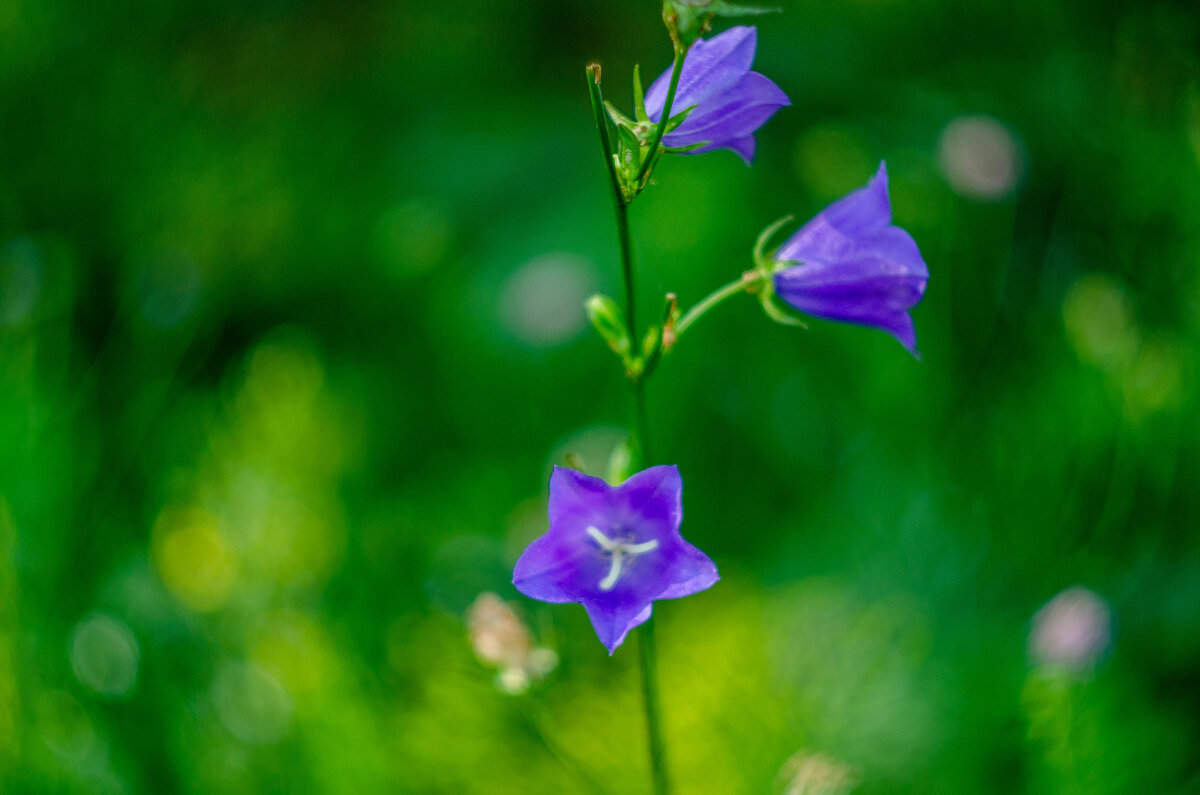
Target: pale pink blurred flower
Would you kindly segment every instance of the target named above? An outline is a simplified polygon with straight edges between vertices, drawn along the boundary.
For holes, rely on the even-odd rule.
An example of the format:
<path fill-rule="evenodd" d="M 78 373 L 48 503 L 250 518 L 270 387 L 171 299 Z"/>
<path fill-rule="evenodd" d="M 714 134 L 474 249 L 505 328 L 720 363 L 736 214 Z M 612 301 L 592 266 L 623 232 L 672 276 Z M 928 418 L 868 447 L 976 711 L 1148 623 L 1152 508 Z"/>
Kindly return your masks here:
<path fill-rule="evenodd" d="M 537 646 L 530 631 L 511 606 L 494 593 L 486 592 L 479 595 L 468 610 L 467 621 L 469 636 L 477 657 L 485 664 L 499 669 L 497 684 L 504 691 L 515 694 L 525 691 L 532 682 L 545 676 L 557 665 L 557 657 L 553 651 Z"/>
<path fill-rule="evenodd" d="M 1056 595 L 1034 615 L 1029 640 L 1029 656 L 1035 664 L 1080 672 L 1092 667 L 1108 647 L 1111 640 L 1111 620 L 1109 607 L 1101 597 L 1083 586 L 1073 586 Z"/>

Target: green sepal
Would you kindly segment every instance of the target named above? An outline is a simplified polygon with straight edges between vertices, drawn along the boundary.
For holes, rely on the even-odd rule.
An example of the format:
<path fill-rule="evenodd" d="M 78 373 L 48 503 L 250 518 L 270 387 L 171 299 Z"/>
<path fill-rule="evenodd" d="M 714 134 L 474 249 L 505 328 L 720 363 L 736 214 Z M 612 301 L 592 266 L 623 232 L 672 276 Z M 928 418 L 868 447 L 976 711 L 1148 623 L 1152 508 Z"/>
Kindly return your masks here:
<path fill-rule="evenodd" d="M 711 0 L 663 0 L 662 17 L 677 52 L 686 52 L 701 35 L 709 30 L 714 13 L 704 6 L 711 5 Z"/>
<path fill-rule="evenodd" d="M 710 30 L 712 20 L 715 16 L 730 17 L 757 15 L 775 12 L 782 9 L 775 8 L 741 5 L 720 0 L 663 0 L 662 17 L 677 51 L 686 52 L 695 41 Z"/>
<path fill-rule="evenodd" d="M 713 0 L 706 4 L 707 10 L 716 16 L 731 17 L 750 16 L 781 12 L 782 8 L 772 7 L 748 6 L 724 2 L 720 0 Z M 683 3 L 688 0 L 678 0 Z"/>
<path fill-rule="evenodd" d="M 773 290 L 764 290 L 760 295 L 760 301 L 766 315 L 772 320 L 783 325 L 798 327 L 807 329 L 807 323 L 798 317 L 784 310 L 775 303 Z"/>
<path fill-rule="evenodd" d="M 664 135 L 669 133 L 681 126 L 687 118 L 698 105 L 692 105 L 674 115 L 667 121 L 667 125 L 664 129 Z"/>
<path fill-rule="evenodd" d="M 624 114 L 611 103 L 611 101 L 605 100 L 603 105 L 613 123 L 617 128 L 628 127 L 632 128 L 636 125 L 635 121 Z"/>
<path fill-rule="evenodd" d="M 613 351 L 624 360 L 629 356 L 631 342 L 623 321 L 620 309 L 614 300 L 602 294 L 595 294 L 585 301 L 585 309 L 592 325 Z"/>
<path fill-rule="evenodd" d="M 768 275 L 774 272 L 776 263 L 771 256 L 775 250 L 767 251 L 767 246 L 778 231 L 787 224 L 793 221 L 794 216 L 786 215 L 777 220 L 764 229 L 757 238 L 753 251 L 753 257 L 756 268 Z"/>
<path fill-rule="evenodd" d="M 681 147 L 662 147 L 662 152 L 673 154 L 684 154 L 705 146 L 709 144 L 710 142 L 705 141 Z"/>
<path fill-rule="evenodd" d="M 645 108 L 644 97 L 644 90 L 640 75 L 640 65 L 635 65 L 633 71 L 633 92 L 635 112 L 635 116 L 638 122 L 649 123 L 649 118 Z"/>

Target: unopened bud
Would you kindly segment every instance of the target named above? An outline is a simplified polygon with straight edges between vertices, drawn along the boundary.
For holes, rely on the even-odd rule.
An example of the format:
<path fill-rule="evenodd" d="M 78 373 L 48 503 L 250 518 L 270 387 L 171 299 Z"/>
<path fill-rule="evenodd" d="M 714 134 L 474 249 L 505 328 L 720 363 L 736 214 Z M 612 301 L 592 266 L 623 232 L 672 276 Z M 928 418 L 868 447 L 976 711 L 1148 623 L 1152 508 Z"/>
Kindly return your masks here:
<path fill-rule="evenodd" d="M 622 320 L 620 310 L 615 301 L 607 296 L 598 294 L 592 296 L 584 303 L 589 319 L 600 335 L 614 352 L 623 357 L 627 356 L 630 350 L 630 341 L 628 333 Z"/>

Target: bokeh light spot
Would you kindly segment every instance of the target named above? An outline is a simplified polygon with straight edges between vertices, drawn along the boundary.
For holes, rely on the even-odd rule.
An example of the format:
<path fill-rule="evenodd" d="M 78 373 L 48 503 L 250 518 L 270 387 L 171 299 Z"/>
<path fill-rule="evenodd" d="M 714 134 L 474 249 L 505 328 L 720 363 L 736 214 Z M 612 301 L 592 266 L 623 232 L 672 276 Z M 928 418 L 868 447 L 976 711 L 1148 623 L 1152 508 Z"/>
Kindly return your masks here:
<path fill-rule="evenodd" d="M 219 527 L 216 518 L 205 511 L 190 507 L 167 507 L 160 515 L 154 529 L 154 561 L 159 574 L 167 588 L 181 601 L 191 609 L 202 612 L 214 610 L 224 605 L 232 594 L 237 581 L 238 562 L 234 552 Z"/>
<path fill-rule="evenodd" d="M 257 642 L 251 655 L 252 660 L 265 671 L 276 677 L 297 702 L 297 706 L 302 706 L 305 699 L 315 699 L 329 682 L 333 658 L 328 641 L 319 625 L 306 615 L 295 611 L 286 611 L 274 616 Z"/>
<path fill-rule="evenodd" d="M 502 289 L 501 310 L 504 323 L 511 334 L 522 342 L 538 347 L 547 347 L 560 344 L 578 335 L 587 322 L 581 305 L 594 289 L 593 265 L 589 260 L 574 254 L 560 252 L 545 255 L 523 264 L 508 280 Z"/>
<path fill-rule="evenodd" d="M 83 761 L 98 745 L 98 737 L 91 719 L 84 707 L 69 693 L 59 690 L 48 690 L 39 695 L 34 705 L 34 717 L 43 741 L 57 756 L 77 763 Z"/>
<path fill-rule="evenodd" d="M 977 199 L 996 200 L 1010 195 L 1016 187 L 1021 173 L 1022 163 L 1021 148 L 1013 134 L 999 121 L 984 115 L 958 117 L 949 123 L 942 132 L 938 148 L 938 158 L 943 174 L 955 191 L 964 196 Z"/>
<path fill-rule="evenodd" d="M 291 721 L 293 705 L 289 694 L 277 679 L 257 665 L 231 662 L 220 667 L 212 687 L 212 696 L 218 718 L 234 737 L 250 745 L 262 745 L 278 742 L 286 733 Z"/>
<path fill-rule="evenodd" d="M 1069 342 L 1081 360 L 1111 370 L 1129 363 L 1137 348 L 1138 338 L 1123 287 L 1113 278 L 1105 274 L 1093 273 L 1083 277 L 1070 288 L 1064 300 L 1063 317 Z"/>
<path fill-rule="evenodd" d="M 139 649 L 137 641 L 129 627 L 117 619 L 103 614 L 94 614 L 82 620 L 75 628 L 72 634 L 69 655 L 72 668 L 79 681 L 98 694 L 111 698 L 125 697 L 132 691 L 137 681 L 139 664 Z"/>

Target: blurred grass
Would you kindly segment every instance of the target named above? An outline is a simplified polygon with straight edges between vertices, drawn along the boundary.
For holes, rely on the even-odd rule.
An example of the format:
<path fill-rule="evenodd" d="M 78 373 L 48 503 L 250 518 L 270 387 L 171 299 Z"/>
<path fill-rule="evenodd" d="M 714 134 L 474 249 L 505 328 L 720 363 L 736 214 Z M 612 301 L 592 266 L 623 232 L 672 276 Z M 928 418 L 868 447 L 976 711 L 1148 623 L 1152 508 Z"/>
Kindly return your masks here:
<path fill-rule="evenodd" d="M 608 94 L 627 105 L 632 64 L 651 76 L 670 61 L 654 2 L 504 2 L 115 2 L 92 8 L 62 0 L 0 0 L 0 687 L 0 788 L 14 792 L 265 792 L 562 793 L 584 786 L 539 741 L 522 699 L 503 695 L 471 653 L 460 614 L 483 589 L 514 599 L 509 567 L 526 541 L 543 531 L 547 471 L 570 451 L 600 469 L 630 410 L 617 369 L 582 324 L 582 298 L 619 289 L 611 214 L 582 84 L 584 63 L 602 61 Z M 1189 2 L 799 2 L 761 20 L 757 65 L 794 99 L 761 133 L 753 170 L 726 153 L 668 160 L 632 214 L 646 308 L 673 289 L 686 305 L 741 271 L 758 230 L 784 213 L 805 218 L 889 162 L 896 219 L 916 236 L 933 276 L 916 318 L 923 361 L 915 364 L 884 334 L 816 322 L 804 333 L 767 324 L 751 300 L 721 308 L 665 362 L 650 389 L 656 448 L 685 473 L 686 536 L 716 559 L 725 580 L 709 593 L 657 607 L 671 766 L 681 792 L 770 792 L 793 753 L 822 754 L 851 768 L 862 792 L 1182 793 L 1200 788 L 1200 521 L 1196 357 L 1200 333 L 1200 18 Z M 632 648 L 607 658 L 578 607 L 520 604 L 562 662 L 536 696 L 538 721 L 610 792 L 641 791 L 647 781 Z M 1081 582 L 1112 608 L 1112 648 L 1086 673 L 1066 676 L 1026 657 L 1031 615 L 1055 593 Z"/>

